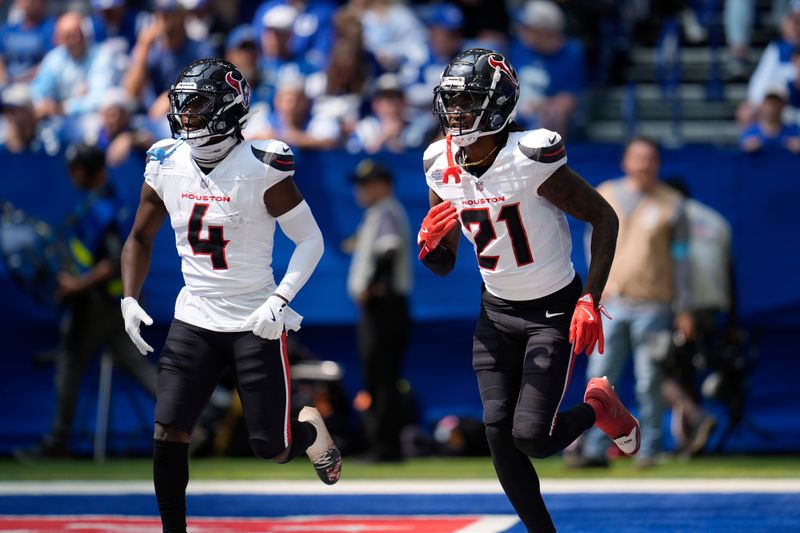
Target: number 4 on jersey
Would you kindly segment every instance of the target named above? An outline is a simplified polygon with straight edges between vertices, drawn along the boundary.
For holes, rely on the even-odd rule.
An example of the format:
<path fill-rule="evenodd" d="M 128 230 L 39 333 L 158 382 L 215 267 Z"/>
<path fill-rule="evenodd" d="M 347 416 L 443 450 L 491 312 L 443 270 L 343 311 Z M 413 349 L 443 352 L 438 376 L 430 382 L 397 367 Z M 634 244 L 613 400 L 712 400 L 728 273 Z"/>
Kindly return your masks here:
<path fill-rule="evenodd" d="M 463 225 L 470 230 L 472 225 L 478 225 L 478 229 L 473 238 L 479 265 L 483 269 L 495 270 L 500 256 L 491 256 L 481 255 L 484 250 L 497 236 L 495 229 L 490 217 L 490 210 L 486 208 L 475 208 L 473 209 L 463 209 L 461 213 L 461 220 Z M 517 266 L 523 266 L 534 262 L 525 229 L 523 225 L 518 203 L 503 205 L 496 222 L 505 222 L 508 229 Z"/>
<path fill-rule="evenodd" d="M 209 204 L 196 203 L 193 208 L 188 227 L 188 240 L 195 255 L 210 255 L 214 270 L 223 270 L 228 268 L 225 251 L 226 246 L 230 241 L 224 239 L 224 226 L 208 226 L 208 239 L 201 239 L 200 234 L 203 228 L 203 219 L 209 207 Z"/>

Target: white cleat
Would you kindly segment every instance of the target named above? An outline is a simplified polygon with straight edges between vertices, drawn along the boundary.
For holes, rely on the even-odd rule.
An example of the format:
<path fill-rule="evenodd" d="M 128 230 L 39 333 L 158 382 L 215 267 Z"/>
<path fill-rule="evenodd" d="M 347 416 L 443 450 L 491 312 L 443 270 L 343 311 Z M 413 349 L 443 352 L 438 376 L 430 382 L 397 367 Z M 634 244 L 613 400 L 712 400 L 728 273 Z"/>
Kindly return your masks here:
<path fill-rule="evenodd" d="M 311 423 L 315 427 L 317 434 L 315 441 L 305 452 L 313 464 L 316 471 L 323 483 L 330 485 L 334 484 L 341 478 L 341 454 L 326 427 L 322 417 L 316 408 L 307 405 L 299 412 L 298 421 Z"/>

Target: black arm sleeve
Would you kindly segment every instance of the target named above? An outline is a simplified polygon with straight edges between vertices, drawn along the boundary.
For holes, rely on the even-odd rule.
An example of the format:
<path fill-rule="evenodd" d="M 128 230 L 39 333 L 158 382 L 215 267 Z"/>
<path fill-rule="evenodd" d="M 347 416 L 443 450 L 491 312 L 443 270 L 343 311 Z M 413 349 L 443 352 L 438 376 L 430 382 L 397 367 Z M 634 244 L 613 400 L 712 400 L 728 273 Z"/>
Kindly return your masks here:
<path fill-rule="evenodd" d="M 452 251 L 442 244 L 439 245 L 439 246 L 427 254 L 422 260 L 423 264 L 434 273 L 440 276 L 446 276 L 454 267 L 456 258 Z"/>

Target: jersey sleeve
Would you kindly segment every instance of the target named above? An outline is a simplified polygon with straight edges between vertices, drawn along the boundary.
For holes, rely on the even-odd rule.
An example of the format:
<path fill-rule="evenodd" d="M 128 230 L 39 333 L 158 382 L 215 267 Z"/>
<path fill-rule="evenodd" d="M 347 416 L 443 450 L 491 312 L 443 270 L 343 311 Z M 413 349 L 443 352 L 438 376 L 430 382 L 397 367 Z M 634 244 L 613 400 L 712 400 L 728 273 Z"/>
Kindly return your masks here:
<path fill-rule="evenodd" d="M 251 155 L 263 165 L 266 171 L 265 176 L 266 180 L 265 189 L 268 189 L 279 182 L 294 175 L 295 171 L 295 159 L 293 153 L 288 145 L 282 141 L 274 140 L 260 140 L 256 141 L 252 141 L 249 148 Z"/>
<path fill-rule="evenodd" d="M 567 158 L 565 144 L 559 133 L 545 129 L 539 129 L 527 132 L 521 136 L 518 142 L 519 159 L 525 172 L 526 178 L 530 179 L 535 190 L 560 167 L 567 163 Z"/>
<path fill-rule="evenodd" d="M 161 168 L 172 154 L 172 150 L 178 141 L 174 139 L 162 139 L 154 144 L 147 150 L 145 171 L 144 172 L 144 181 L 163 199 L 163 183 L 160 172 Z"/>

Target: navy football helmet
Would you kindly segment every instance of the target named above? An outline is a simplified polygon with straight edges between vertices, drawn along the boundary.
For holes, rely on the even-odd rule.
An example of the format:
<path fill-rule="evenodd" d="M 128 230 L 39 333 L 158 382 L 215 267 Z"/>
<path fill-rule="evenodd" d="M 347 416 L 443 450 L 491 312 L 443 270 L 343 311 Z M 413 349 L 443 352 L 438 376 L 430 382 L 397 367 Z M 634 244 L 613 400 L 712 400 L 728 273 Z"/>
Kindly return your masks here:
<path fill-rule="evenodd" d="M 170 108 L 168 119 L 174 137 L 190 141 L 220 136 L 235 135 L 241 136 L 241 131 L 245 125 L 250 106 L 250 87 L 242 73 L 232 64 L 224 60 L 207 58 L 197 60 L 189 64 L 180 74 L 168 93 Z"/>
<path fill-rule="evenodd" d="M 519 96 L 519 78 L 514 68 L 502 54 L 488 49 L 476 48 L 463 51 L 450 61 L 442 74 L 439 84 L 434 90 L 433 113 L 439 117 L 443 131 L 451 136 L 454 143 L 459 146 L 466 146 L 476 141 L 479 137 L 499 132 L 505 127 L 514 116 Z"/>

